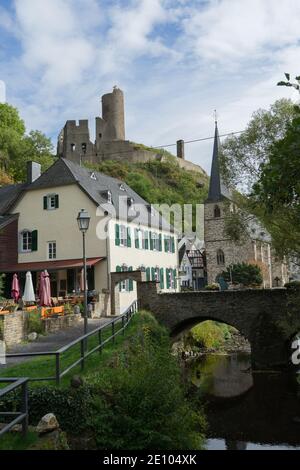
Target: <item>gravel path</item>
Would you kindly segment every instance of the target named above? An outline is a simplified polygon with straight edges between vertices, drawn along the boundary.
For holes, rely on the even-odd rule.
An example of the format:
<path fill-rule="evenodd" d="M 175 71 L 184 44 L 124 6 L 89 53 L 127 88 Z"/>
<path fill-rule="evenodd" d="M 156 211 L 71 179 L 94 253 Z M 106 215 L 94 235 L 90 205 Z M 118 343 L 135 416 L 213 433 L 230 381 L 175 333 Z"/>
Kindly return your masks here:
<path fill-rule="evenodd" d="M 8 353 L 31 353 L 51 351 L 55 351 L 75 340 L 84 334 L 83 330 L 84 326 L 83 319 L 79 325 L 61 330 L 55 333 L 51 333 L 46 336 L 39 336 L 36 342 L 18 344 L 14 347 L 9 349 Z M 92 331 L 101 326 L 111 321 L 111 318 L 103 318 L 99 319 L 89 319 L 88 324 L 88 332 Z M 30 360 L 30 358 L 12 358 L 7 360 L 7 366 L 9 366 Z M 1 369 L 4 366 L 0 366 Z"/>

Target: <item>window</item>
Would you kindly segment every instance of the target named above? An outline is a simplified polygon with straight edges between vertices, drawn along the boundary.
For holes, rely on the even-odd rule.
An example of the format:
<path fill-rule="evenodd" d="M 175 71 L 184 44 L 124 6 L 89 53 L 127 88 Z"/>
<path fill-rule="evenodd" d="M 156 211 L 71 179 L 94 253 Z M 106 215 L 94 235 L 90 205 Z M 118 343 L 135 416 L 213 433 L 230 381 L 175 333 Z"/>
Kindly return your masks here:
<path fill-rule="evenodd" d="M 71 152 L 75 152 L 76 148 L 76 144 L 72 143 L 71 144 Z"/>
<path fill-rule="evenodd" d="M 97 177 L 95 173 L 96 172 L 92 172 L 90 176 L 90 178 L 96 181 L 97 181 Z"/>
<path fill-rule="evenodd" d="M 51 194 L 44 197 L 44 210 L 54 210 L 59 208 L 59 195 L 55 194 Z"/>
<path fill-rule="evenodd" d="M 84 154 L 86 153 L 87 149 L 87 144 L 86 143 L 82 143 L 81 145 L 82 151 Z"/>
<path fill-rule="evenodd" d="M 125 187 L 122 183 L 121 185 L 120 183 L 119 188 L 121 191 L 125 191 Z"/>
<path fill-rule="evenodd" d="M 216 218 L 220 218 L 221 216 L 221 212 L 220 207 L 216 205 L 214 208 L 214 217 Z"/>
<path fill-rule="evenodd" d="M 110 204 L 112 204 L 112 195 L 110 191 L 108 191 L 107 194 L 107 202 Z"/>
<path fill-rule="evenodd" d="M 125 226 L 123 225 L 121 225 L 120 228 L 120 246 L 127 246 L 127 231 Z"/>
<path fill-rule="evenodd" d="M 21 233 L 21 251 L 24 252 L 31 252 L 32 250 L 32 232 L 26 230 Z"/>
<path fill-rule="evenodd" d="M 169 253 L 170 251 L 171 253 L 172 248 L 171 241 L 171 237 L 169 236 L 165 236 L 164 238 L 165 252 Z"/>
<path fill-rule="evenodd" d="M 225 265 L 225 256 L 223 251 L 222 250 L 218 250 L 217 255 L 217 264 L 220 265 Z"/>
<path fill-rule="evenodd" d="M 50 242 L 48 242 L 48 259 L 51 260 L 56 259 L 57 255 L 56 242 L 54 241 Z"/>

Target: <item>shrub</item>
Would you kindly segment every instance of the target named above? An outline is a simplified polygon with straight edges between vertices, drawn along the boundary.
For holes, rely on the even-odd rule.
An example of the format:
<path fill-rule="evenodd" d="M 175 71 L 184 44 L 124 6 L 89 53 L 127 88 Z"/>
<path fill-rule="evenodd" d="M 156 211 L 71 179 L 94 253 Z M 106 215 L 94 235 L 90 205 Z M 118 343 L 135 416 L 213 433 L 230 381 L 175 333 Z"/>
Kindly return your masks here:
<path fill-rule="evenodd" d="M 203 347 L 208 349 L 215 348 L 219 347 L 225 340 L 225 335 L 222 329 L 219 325 L 212 321 L 203 322 L 192 329 L 191 332 L 192 339 L 195 345 L 199 347 Z"/>
<path fill-rule="evenodd" d="M 210 284 L 206 286 L 205 285 L 205 290 L 210 291 L 219 291 L 220 289 L 220 285 L 216 283 L 211 283 L 213 284 Z"/>
<path fill-rule="evenodd" d="M 260 286 L 263 282 L 261 270 L 259 266 L 251 264 L 243 263 L 236 263 L 238 264 L 233 264 L 228 267 L 226 271 L 223 271 L 221 275 L 226 282 L 231 282 L 234 284 L 241 284 L 244 286 Z"/>
<path fill-rule="evenodd" d="M 28 313 L 28 334 L 35 332 L 39 334 L 42 334 L 43 332 L 43 326 L 41 316 L 41 314 L 38 310 L 38 309 Z"/>
<path fill-rule="evenodd" d="M 291 281 L 287 283 L 286 283 L 284 287 L 288 289 L 295 290 L 300 290 L 300 281 Z"/>

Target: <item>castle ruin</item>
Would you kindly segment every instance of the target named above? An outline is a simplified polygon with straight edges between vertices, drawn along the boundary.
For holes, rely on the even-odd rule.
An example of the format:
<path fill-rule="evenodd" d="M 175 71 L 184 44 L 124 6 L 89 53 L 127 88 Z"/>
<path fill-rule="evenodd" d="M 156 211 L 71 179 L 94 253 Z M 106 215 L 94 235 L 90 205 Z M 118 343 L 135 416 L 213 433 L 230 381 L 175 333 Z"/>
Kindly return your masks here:
<path fill-rule="evenodd" d="M 162 150 L 149 148 L 134 143 L 126 139 L 125 126 L 125 115 L 124 92 L 115 86 L 112 92 L 102 96 L 102 117 L 96 117 L 95 124 L 96 135 L 95 142 L 91 142 L 88 120 L 79 120 L 79 124 L 74 120 L 67 121 L 58 138 L 58 142 L 57 153 L 59 157 L 65 158 L 79 164 L 84 162 L 99 163 L 105 160 L 110 160 L 132 162 L 145 162 L 153 160 L 163 161 L 166 157 Z M 200 166 L 186 160 L 185 161 L 184 140 L 178 140 L 177 145 L 177 157 L 173 156 L 179 166 L 187 170 L 196 172 L 206 176 L 205 172 Z"/>

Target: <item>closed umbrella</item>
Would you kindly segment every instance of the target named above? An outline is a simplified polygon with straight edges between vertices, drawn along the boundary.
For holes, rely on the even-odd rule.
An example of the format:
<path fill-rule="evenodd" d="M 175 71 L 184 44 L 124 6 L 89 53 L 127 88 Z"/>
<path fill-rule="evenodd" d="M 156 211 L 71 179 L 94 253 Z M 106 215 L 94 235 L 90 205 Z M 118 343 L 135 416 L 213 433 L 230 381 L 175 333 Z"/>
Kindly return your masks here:
<path fill-rule="evenodd" d="M 12 299 L 17 303 L 19 301 L 20 297 L 20 289 L 19 282 L 17 274 L 14 274 L 12 283 L 11 294 Z"/>
<path fill-rule="evenodd" d="M 51 300 L 51 294 L 50 277 L 47 271 L 45 271 L 41 273 L 40 282 L 40 289 L 39 293 L 40 299 L 40 306 L 48 307 L 49 306 L 50 307 L 52 303 Z"/>
<path fill-rule="evenodd" d="M 22 299 L 25 302 L 31 303 L 35 302 L 35 297 L 33 285 L 31 272 L 27 272 L 26 275 L 26 279 L 24 293 Z"/>
<path fill-rule="evenodd" d="M 84 269 L 81 270 L 80 281 L 80 289 L 82 293 L 84 290 Z M 88 292 L 88 284 L 86 279 L 86 289 Z"/>

